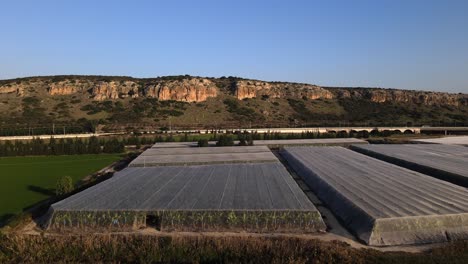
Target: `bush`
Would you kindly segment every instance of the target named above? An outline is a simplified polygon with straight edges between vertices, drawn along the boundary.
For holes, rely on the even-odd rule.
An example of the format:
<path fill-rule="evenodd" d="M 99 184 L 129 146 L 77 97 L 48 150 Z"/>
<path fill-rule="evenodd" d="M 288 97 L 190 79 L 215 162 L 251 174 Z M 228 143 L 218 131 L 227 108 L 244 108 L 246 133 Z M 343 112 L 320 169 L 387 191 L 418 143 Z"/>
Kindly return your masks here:
<path fill-rule="evenodd" d="M 64 176 L 57 181 L 56 188 L 56 195 L 58 196 L 62 196 L 73 191 L 74 188 L 72 178 L 69 176 Z"/>
<path fill-rule="evenodd" d="M 216 146 L 232 146 L 234 145 L 234 141 L 232 137 L 228 135 L 221 135 L 218 140 L 216 144 Z"/>
<path fill-rule="evenodd" d="M 228 112 L 235 114 L 239 116 L 248 118 L 252 119 L 256 119 L 258 117 L 257 114 L 253 108 L 241 106 L 238 101 L 237 99 L 229 98 L 223 101 L 227 108 Z"/>
<path fill-rule="evenodd" d="M 244 138 L 240 138 L 239 141 L 239 146 L 247 146 L 247 143 L 245 139 Z"/>
<path fill-rule="evenodd" d="M 248 133 L 238 134 L 239 142 L 239 146 L 252 146 L 254 145 L 253 141 L 253 137 L 252 134 Z"/>
<path fill-rule="evenodd" d="M 207 139 L 201 139 L 199 140 L 198 141 L 198 147 L 208 147 L 209 145 L 209 143 Z"/>

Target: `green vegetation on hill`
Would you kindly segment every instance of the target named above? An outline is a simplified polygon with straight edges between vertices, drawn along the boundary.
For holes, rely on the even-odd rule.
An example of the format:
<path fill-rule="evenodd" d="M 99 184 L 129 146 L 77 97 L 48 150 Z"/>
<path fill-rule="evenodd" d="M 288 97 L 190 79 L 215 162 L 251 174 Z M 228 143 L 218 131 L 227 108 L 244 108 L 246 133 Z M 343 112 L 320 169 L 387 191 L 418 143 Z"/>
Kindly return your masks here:
<path fill-rule="evenodd" d="M 235 119 L 242 120 L 242 119 L 246 120 L 255 121 L 265 119 L 257 112 L 253 108 L 245 106 L 242 106 L 237 99 L 233 98 L 228 98 L 223 101 L 223 102 L 226 106 L 229 113 L 233 114 Z"/>
<path fill-rule="evenodd" d="M 359 123 L 368 123 L 372 125 L 381 125 L 385 126 L 390 125 L 400 125 L 405 126 L 422 125 L 426 124 L 433 125 L 442 125 L 455 126 L 464 124 L 468 126 L 468 114 L 466 108 L 458 108 L 451 106 L 432 106 L 398 103 L 389 102 L 379 103 L 371 102 L 364 100 L 343 99 L 339 102 L 346 113 L 344 119 Z"/>
<path fill-rule="evenodd" d="M 191 103 L 176 101 L 159 101 L 157 92 L 147 95 L 147 87 L 163 81 L 181 81 L 201 78 L 186 75 L 151 78 L 136 78 L 121 76 L 71 76 L 54 76 L 34 77 L 11 80 L 0 80 L 0 86 L 4 88 L 21 87 L 21 96 L 16 90 L 0 93 L 0 135 L 26 135 L 91 132 L 97 129 L 105 131 L 142 130 L 149 128 L 155 130 L 164 127 L 171 127 L 175 129 L 193 128 L 198 129 L 253 127 L 338 126 L 344 124 L 351 126 L 384 126 L 391 125 L 400 126 L 411 125 L 416 126 L 429 125 L 464 126 L 468 125 L 468 96 L 452 99 L 457 95 L 438 94 L 390 89 L 358 88 L 317 88 L 317 94 L 305 95 L 305 84 L 252 81 L 237 77 L 202 78 L 218 89 L 217 97 L 210 97 L 205 101 Z M 203 97 L 207 91 L 202 89 L 188 92 L 189 87 L 177 90 L 179 100 L 185 100 L 187 95 L 193 100 Z M 93 90 L 101 82 L 114 82 L 112 98 L 119 97 L 111 100 L 107 94 L 111 88 L 102 89 L 99 93 L 101 102 L 96 100 Z M 76 90 L 53 95 L 48 93 L 50 85 L 65 82 L 60 88 L 74 88 Z M 115 86 L 126 87 L 128 81 L 137 88 L 123 95 Z M 265 84 L 238 90 L 239 81 L 252 85 L 257 82 Z M 255 89 L 265 89 L 255 98 L 238 100 L 237 95 L 245 93 L 238 98 L 251 97 Z M 281 90 L 281 96 L 274 95 Z M 131 96 L 138 92 L 138 97 Z M 428 100 L 431 104 L 423 104 Z"/>
<path fill-rule="evenodd" d="M 109 154 L 101 154 L 99 155 L 52 156 L 14 157 L 0 158 L 0 202 L 0 225 L 13 216 L 21 212 L 25 209 L 39 202 L 55 195 L 55 188 L 57 180 L 64 176 L 70 176 L 75 183 L 79 182 L 82 178 L 101 169 L 115 161 L 120 159 L 119 155 Z"/>

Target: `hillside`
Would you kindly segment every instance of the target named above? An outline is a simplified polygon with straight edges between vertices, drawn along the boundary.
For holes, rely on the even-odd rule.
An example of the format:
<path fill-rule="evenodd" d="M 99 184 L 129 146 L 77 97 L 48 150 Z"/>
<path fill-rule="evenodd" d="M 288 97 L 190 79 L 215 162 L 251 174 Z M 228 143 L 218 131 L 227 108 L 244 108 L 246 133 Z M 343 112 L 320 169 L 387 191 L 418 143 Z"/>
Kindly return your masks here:
<path fill-rule="evenodd" d="M 468 94 L 454 94 L 434 92 L 373 88 L 325 87 L 307 84 L 280 82 L 269 82 L 231 77 L 212 78 L 194 77 L 186 75 L 139 79 L 130 77 L 100 76 L 55 76 L 33 77 L 0 81 L 0 134 L 15 130 L 29 133 L 33 129 L 64 129 L 69 132 L 74 131 L 91 130 L 95 127 L 105 130 L 157 129 L 168 127 L 190 128 L 284 126 L 365 125 L 373 126 L 382 125 L 468 125 Z"/>

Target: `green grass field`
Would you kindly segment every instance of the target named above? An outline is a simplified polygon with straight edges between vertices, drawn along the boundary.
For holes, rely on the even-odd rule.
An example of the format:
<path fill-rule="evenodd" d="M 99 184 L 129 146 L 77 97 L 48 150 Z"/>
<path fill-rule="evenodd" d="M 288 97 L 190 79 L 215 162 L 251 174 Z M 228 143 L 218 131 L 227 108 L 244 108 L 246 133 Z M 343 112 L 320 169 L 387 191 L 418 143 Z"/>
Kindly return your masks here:
<path fill-rule="evenodd" d="M 70 176 L 75 184 L 84 177 L 101 169 L 115 161 L 120 159 L 120 155 L 102 154 L 97 155 L 52 156 L 20 157 L 14 157 L 0 158 L 0 223 L 10 217 L 23 211 L 23 209 L 31 206 L 54 195 L 56 180 L 63 176 Z"/>

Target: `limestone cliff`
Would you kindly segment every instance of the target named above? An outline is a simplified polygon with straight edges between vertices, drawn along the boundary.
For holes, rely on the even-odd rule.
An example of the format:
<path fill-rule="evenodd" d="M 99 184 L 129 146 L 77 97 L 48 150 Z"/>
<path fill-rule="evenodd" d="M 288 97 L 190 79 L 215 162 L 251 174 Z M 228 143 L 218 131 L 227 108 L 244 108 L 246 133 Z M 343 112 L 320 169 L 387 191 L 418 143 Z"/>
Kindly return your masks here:
<path fill-rule="evenodd" d="M 79 91 L 80 89 L 79 85 L 73 84 L 68 81 L 60 81 L 62 82 L 53 83 L 49 85 L 48 89 L 48 93 L 51 95 L 68 95 L 73 94 Z"/>
<path fill-rule="evenodd" d="M 332 99 L 334 98 L 333 94 L 329 91 L 321 87 L 314 85 L 307 84 L 287 83 L 273 83 L 258 81 L 254 81 L 240 80 L 235 83 L 234 92 L 236 97 L 240 100 L 247 98 L 252 98 L 264 96 L 267 96 L 271 98 L 280 98 L 293 97 L 302 98 L 304 97 L 312 100 L 321 99 Z"/>
<path fill-rule="evenodd" d="M 231 95 L 240 100 L 247 98 L 294 98 L 298 99 L 305 98 L 312 100 L 322 99 L 327 100 L 341 100 L 345 99 L 364 100 L 377 103 L 393 102 L 428 105 L 468 106 L 468 94 L 452 94 L 448 93 L 375 88 L 338 88 L 324 87 L 308 84 L 277 82 L 269 82 L 236 78 L 208 78 L 185 76 L 179 76 L 139 79 L 128 77 L 89 76 L 53 76 L 51 77 L 37 77 L 0 81 L 0 96 L 5 97 L 42 96 L 55 96 L 76 95 L 98 101 L 141 97 L 155 98 L 162 101 L 169 100 L 188 102 L 202 102 L 208 99 L 222 95 Z"/>
<path fill-rule="evenodd" d="M 143 97 L 156 98 L 162 101 L 167 100 L 171 100 L 187 102 L 201 102 L 218 95 L 218 89 L 215 83 L 210 80 L 202 78 L 186 78 L 179 80 L 161 80 L 153 81 L 148 84 L 142 86 L 141 84 L 134 81 L 102 81 L 80 82 L 68 80 L 50 83 L 47 88 L 48 94 L 52 96 L 61 95 L 69 95 L 79 93 L 89 93 L 89 97 L 97 101 L 122 99 L 127 97 L 134 98 Z M 7 87 L 0 92 L 8 93 L 16 92 L 16 87 Z"/>
<path fill-rule="evenodd" d="M 468 95 L 464 94 L 453 94 L 438 92 L 414 91 L 387 89 L 377 89 L 355 88 L 341 89 L 343 88 L 331 88 L 336 90 L 335 92 L 338 99 L 347 98 L 359 100 L 366 99 L 376 103 L 393 102 L 408 103 L 428 105 L 451 105 L 453 106 L 468 105 Z"/>
<path fill-rule="evenodd" d="M 149 85 L 144 89 L 144 96 L 155 98 L 162 101 L 169 100 L 181 101 L 186 102 L 201 102 L 206 100 L 211 97 L 216 97 L 218 94 L 218 89 L 215 84 L 211 81 L 207 79 L 197 78 L 188 79 L 169 81 L 164 81 Z"/>
<path fill-rule="evenodd" d="M 20 83 L 8 83 L 4 84 L 0 84 L 0 95 L 4 94 L 5 95 L 23 96 L 25 92 L 25 85 L 24 85 Z"/>
<path fill-rule="evenodd" d="M 12 83 L 14 84 L 8 84 L 0 85 L 0 95 L 3 94 L 13 94 L 17 96 L 22 96 L 24 93 L 24 85 L 20 84 Z"/>
<path fill-rule="evenodd" d="M 118 99 L 119 98 L 124 98 L 128 97 L 135 98 L 139 97 L 138 84 L 132 81 L 119 81 L 121 82 L 113 81 L 108 82 L 106 81 L 101 81 L 96 84 L 92 87 L 91 95 L 93 99 L 98 101 Z"/>

